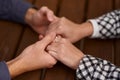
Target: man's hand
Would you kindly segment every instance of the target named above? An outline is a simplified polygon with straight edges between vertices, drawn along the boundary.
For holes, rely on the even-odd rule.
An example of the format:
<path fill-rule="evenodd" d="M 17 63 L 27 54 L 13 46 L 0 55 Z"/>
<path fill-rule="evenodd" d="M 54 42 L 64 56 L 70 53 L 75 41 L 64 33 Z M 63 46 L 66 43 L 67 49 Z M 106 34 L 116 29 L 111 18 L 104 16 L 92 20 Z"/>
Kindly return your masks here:
<path fill-rule="evenodd" d="M 73 69 L 77 69 L 78 65 L 79 65 L 80 61 L 84 55 L 81 51 L 74 46 L 73 47 L 72 43 L 65 39 L 60 37 L 59 35 L 58 37 L 56 37 L 55 41 L 48 46 L 47 49 L 50 55 L 52 56 L 63 63 L 64 64 Z"/>
<path fill-rule="evenodd" d="M 57 61 L 56 62 L 56 58 L 55 60 L 51 55 L 47 53 L 45 49 L 46 49 L 47 45 L 51 43 L 54 39 L 56 35 L 53 33 L 50 34 L 46 36 L 40 41 L 36 42 L 35 44 L 31 45 L 24 50 L 20 55 L 11 61 L 7 62 L 7 63 L 11 76 L 14 77 L 22 73 L 33 70 L 37 69 L 46 68 L 50 68 L 54 66 L 52 65 L 55 65 Z"/>
<path fill-rule="evenodd" d="M 38 11 L 32 8 L 28 9 L 27 14 L 26 12 L 25 20 L 37 33 L 42 34 L 44 35 L 46 31 L 46 29 L 47 29 L 49 24 L 54 21 L 56 17 L 55 16 L 53 12 L 54 11 L 52 11 L 46 7 L 42 7 L 42 9 L 41 7 L 39 11 L 38 9 Z"/>
<path fill-rule="evenodd" d="M 57 20 L 50 24 L 50 25 L 47 32 L 49 34 L 51 32 L 56 32 L 57 35 L 60 35 L 64 38 L 69 40 L 69 41 L 74 43 L 75 42 L 85 37 L 87 37 L 91 35 L 92 35 L 93 30 L 92 26 L 90 22 L 86 22 L 82 24 L 77 24 L 71 21 L 64 17 L 58 19 Z"/>

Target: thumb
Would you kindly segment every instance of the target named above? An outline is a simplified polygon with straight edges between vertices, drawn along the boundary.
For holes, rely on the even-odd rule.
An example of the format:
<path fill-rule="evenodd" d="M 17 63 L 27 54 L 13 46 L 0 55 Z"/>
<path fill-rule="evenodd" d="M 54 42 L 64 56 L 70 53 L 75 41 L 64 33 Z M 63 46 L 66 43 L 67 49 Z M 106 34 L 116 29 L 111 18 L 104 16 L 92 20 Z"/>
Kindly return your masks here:
<path fill-rule="evenodd" d="M 51 22 L 56 18 L 52 10 L 50 10 L 47 6 L 46 8 L 45 6 L 41 8 L 39 12 L 44 15 L 46 15 L 46 16 L 49 22 L 50 21 Z"/>
<path fill-rule="evenodd" d="M 51 33 L 47 35 L 40 41 L 42 44 L 42 45 L 44 48 L 52 42 L 55 38 L 56 34 L 52 32 Z"/>

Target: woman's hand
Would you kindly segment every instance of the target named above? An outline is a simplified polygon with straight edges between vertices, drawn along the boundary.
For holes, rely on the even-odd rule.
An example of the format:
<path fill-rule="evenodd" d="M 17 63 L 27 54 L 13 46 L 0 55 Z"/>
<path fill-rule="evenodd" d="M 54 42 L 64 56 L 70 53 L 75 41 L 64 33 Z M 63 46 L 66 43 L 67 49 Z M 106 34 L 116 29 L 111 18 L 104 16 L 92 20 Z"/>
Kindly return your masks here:
<path fill-rule="evenodd" d="M 52 43 L 47 47 L 47 51 L 50 52 L 48 53 L 58 60 L 69 67 L 73 69 L 77 69 L 78 66 L 82 57 L 85 55 L 71 43 L 70 44 L 70 40 L 69 42 L 68 40 L 63 38 L 59 36 L 58 36 L 53 43 Z"/>

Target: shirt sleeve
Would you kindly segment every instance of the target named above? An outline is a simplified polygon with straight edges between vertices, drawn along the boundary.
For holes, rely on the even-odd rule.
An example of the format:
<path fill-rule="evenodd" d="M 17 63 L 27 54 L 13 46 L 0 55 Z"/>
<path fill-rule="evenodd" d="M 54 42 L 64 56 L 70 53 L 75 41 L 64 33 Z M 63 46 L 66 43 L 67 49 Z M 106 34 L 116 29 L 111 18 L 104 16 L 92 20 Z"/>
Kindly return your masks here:
<path fill-rule="evenodd" d="M 0 80 L 11 80 L 10 74 L 9 73 L 8 68 L 5 62 L 3 61 L 4 62 L 0 62 Z"/>
<path fill-rule="evenodd" d="M 94 57 L 89 55 L 85 55 L 84 57 L 80 62 L 78 69 L 76 70 L 77 80 L 120 80 L 120 68 L 117 67 L 109 62 L 105 60 L 103 60 L 99 58 Z"/>
<path fill-rule="evenodd" d="M 93 26 L 93 30 L 94 28 L 92 36 L 90 37 L 95 38 L 107 39 L 112 38 L 120 38 L 120 10 L 116 10 L 114 11 L 113 11 L 104 15 L 102 15 L 102 16 L 95 19 L 88 20 L 92 23 Z"/>
<path fill-rule="evenodd" d="M 22 0 L 0 0 L 0 19 L 8 20 L 17 22 L 21 23 L 25 23 L 24 18 L 25 18 L 26 10 L 27 12 L 28 8 L 33 7 L 32 5 Z"/>

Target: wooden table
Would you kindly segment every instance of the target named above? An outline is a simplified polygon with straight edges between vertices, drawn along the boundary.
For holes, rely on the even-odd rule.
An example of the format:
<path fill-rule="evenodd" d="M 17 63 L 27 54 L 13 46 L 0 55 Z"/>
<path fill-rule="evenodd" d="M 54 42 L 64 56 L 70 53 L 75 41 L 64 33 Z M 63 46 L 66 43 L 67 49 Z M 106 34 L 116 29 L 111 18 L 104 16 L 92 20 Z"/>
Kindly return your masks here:
<path fill-rule="evenodd" d="M 64 16 L 73 21 L 77 23 L 81 23 L 89 19 L 97 17 L 103 14 L 116 9 L 120 9 L 120 0 L 26 0 L 33 4 L 37 6 L 39 8 L 42 6 L 47 6 L 54 11 L 55 14 L 60 17 Z M 22 52 L 24 48 L 38 40 L 38 35 L 28 27 L 28 26 L 15 23 L 6 21 L 0 21 L 0 60 L 5 60 L 7 61 L 12 59 L 18 55 Z M 85 53 L 108 60 L 117 65 L 120 66 L 120 41 L 119 39 L 105 40 L 95 39 L 91 39 L 85 38 L 87 39 L 83 39 L 76 43 L 75 45 Z M 57 65 L 56 65 L 51 69 L 42 69 L 30 72 L 25 73 L 15 78 L 14 80 L 75 80 L 75 71 L 65 66 L 59 62 Z"/>

